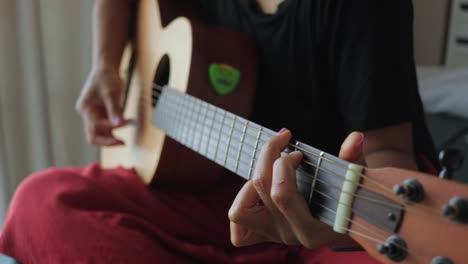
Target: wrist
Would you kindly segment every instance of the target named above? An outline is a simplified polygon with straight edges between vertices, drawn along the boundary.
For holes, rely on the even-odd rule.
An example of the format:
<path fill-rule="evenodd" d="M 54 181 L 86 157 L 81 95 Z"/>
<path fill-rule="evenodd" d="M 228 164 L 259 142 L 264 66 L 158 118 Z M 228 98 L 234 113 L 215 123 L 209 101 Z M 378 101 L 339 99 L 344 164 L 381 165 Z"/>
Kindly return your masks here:
<path fill-rule="evenodd" d="M 120 65 L 116 65 L 113 63 L 109 63 L 102 61 L 98 61 L 94 63 L 92 67 L 92 72 L 97 73 L 115 74 L 119 74 L 119 69 Z"/>

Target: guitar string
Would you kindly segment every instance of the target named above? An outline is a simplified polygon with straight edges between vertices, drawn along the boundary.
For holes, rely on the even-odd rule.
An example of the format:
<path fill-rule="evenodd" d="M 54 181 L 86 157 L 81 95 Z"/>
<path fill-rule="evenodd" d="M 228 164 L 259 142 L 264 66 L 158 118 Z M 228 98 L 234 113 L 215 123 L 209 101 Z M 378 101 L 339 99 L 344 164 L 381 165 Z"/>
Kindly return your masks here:
<path fill-rule="evenodd" d="M 339 225 L 336 227 L 342 228 L 347 231 L 377 243 L 380 244 L 388 245 L 388 244 L 385 239 L 386 238 L 381 239 L 377 237 L 372 237 L 372 234 L 367 234 L 367 235 L 362 232 L 350 229 L 349 227 L 339 226 Z M 424 260 L 425 258 L 416 254 L 411 254 L 409 249 L 408 248 L 394 242 L 391 242 L 392 245 L 403 250 L 412 256 L 419 260 Z M 365 230 L 369 232 L 373 233 L 369 228 L 349 218 L 346 218 L 353 224 L 359 226 Z M 323 217 L 319 217 L 319 221 L 320 220 L 326 223 L 331 226 L 334 226 L 334 223 L 330 220 Z M 337 212 L 332 209 L 329 208 L 320 204 L 317 204 L 327 210 L 336 215 Z M 420 263 L 426 263 L 424 262 L 417 262 Z"/>
<path fill-rule="evenodd" d="M 379 237 L 372 237 L 371 235 L 367 235 L 361 232 L 356 231 L 348 228 L 347 227 L 339 226 L 338 227 L 342 228 L 348 232 L 353 233 L 366 239 L 370 240 L 379 244 L 385 244 L 385 235 L 379 234 L 375 231 L 371 230 L 363 225 L 346 217 L 347 220 L 351 223 L 355 225 L 359 226 L 366 231 L 375 235 L 379 236 Z M 319 203 L 315 201 L 313 201 L 313 203 L 324 208 L 325 209 L 336 215 L 336 211 L 333 210 L 324 205 Z M 319 216 L 318 218 L 323 222 L 324 222 L 331 226 L 335 226 L 335 224 L 323 217 Z M 331 199 L 337 201 L 337 200 L 317 190 L 316 191 L 317 193 L 328 199 Z M 219 131 L 221 134 L 223 126 L 220 126 L 220 129 Z M 330 185 L 332 185 L 325 182 L 324 181 L 325 184 Z M 384 238 L 378 238 L 382 235 Z M 247 153 L 243 152 L 246 154 L 250 154 L 251 153 Z M 333 187 L 337 188 L 337 187 L 333 185 Z M 316 179 L 320 181 L 322 180 L 318 179 Z M 200 136 L 203 136 L 203 132 L 202 135 Z M 314 166 L 313 164 L 310 165 Z M 339 200 L 338 203 L 340 203 Z"/>
<path fill-rule="evenodd" d="M 346 181 L 351 182 L 342 176 L 336 173 L 335 173 L 311 163 L 303 159 L 303 162 L 313 167 L 328 173 L 335 177 L 337 177 Z M 289 145 L 293 147 L 299 149 L 304 152 L 308 153 L 316 157 L 320 158 L 333 164 L 342 167 L 340 168 L 349 169 L 342 165 L 331 160 L 321 157 L 314 153 L 301 148 L 291 144 Z M 367 198 L 367 200 L 374 200 L 374 202 L 380 203 L 389 206 L 400 209 L 401 208 L 392 204 L 370 198 Z M 223 127 L 232 128 L 237 129 L 235 130 L 241 131 L 235 127 L 235 123 L 233 123 L 233 126 L 227 126 L 224 123 L 221 125 L 220 134 Z M 440 215 L 439 212 L 429 207 L 424 208 L 433 214 Z M 364 189 L 372 190 L 371 187 L 366 186 L 361 183 L 356 184 Z M 369 178 L 361 173 L 356 173 L 360 176 L 369 180 L 374 180 Z M 262 132 L 262 131 L 256 128 L 249 126 L 254 129 L 258 132 Z M 315 177 L 310 175 L 306 175 L 311 179 L 315 179 Z M 390 193 L 395 197 L 402 199 L 392 192 Z M 265 132 L 263 132 L 266 135 L 272 137 L 272 135 Z M 262 142 L 260 143 L 264 143 L 267 141 L 260 140 L 256 140 Z M 252 147 L 252 146 L 244 142 L 242 143 L 246 145 Z M 246 134 L 246 136 L 253 137 L 252 135 Z M 420 207 L 426 207 L 423 205 L 419 204 Z M 204 102 L 200 100 L 200 102 L 208 104 Z M 187 122 L 193 123 L 193 121 L 189 121 Z M 226 118 L 230 118 L 227 115 Z M 249 124 L 243 124 L 247 126 Z M 286 154 L 288 152 L 282 152 Z M 247 154 L 249 153 L 241 152 Z M 383 186 L 386 188 L 388 187 Z M 363 196 L 360 197 L 363 198 Z"/>
<path fill-rule="evenodd" d="M 325 172 L 329 173 L 334 177 L 350 182 L 349 180 L 334 172 L 332 172 L 324 168 L 318 166 L 312 163 L 308 162 L 304 160 L 305 163 L 313 168 L 316 168 Z M 255 147 L 248 143 L 244 141 L 242 144 L 255 150 L 255 154 L 254 158 L 248 158 L 257 161 L 256 157 L 259 151 L 259 149 L 255 149 Z M 232 126 L 220 125 L 220 129 L 214 129 L 212 130 L 219 134 L 223 133 L 224 128 L 225 128 L 229 129 L 234 127 Z M 207 144 L 210 144 L 209 138 L 204 134 L 200 132 L 200 141 L 201 141 L 206 138 Z M 360 186 L 364 189 L 373 190 L 370 187 L 359 184 L 359 186 Z M 242 150 L 240 153 L 246 155 L 244 156 L 248 156 L 252 153 L 248 153 Z M 245 161 L 241 159 L 239 161 L 245 165 L 250 165 Z M 223 146 L 226 146 L 225 151 L 229 147 L 227 143 L 222 142 Z M 234 143 L 242 143 L 236 138 L 232 138 L 234 139 Z M 310 179 L 315 179 L 315 177 L 311 175 L 307 175 Z M 388 206 L 394 206 L 396 205 L 386 203 Z M 264 143 L 266 142 L 262 140 L 261 140 L 255 140 Z M 252 137 L 251 135 L 247 134 L 245 135 L 248 136 Z M 232 152 L 228 152 L 228 155 L 233 153 Z M 205 155 L 209 155 L 209 153 L 205 153 Z M 218 157 L 213 157 L 214 160 Z M 378 201 L 384 203 L 386 202 L 383 201 Z M 194 124 L 194 121 L 190 123 Z M 400 206 L 396 208 L 400 209 Z M 217 138 L 221 138 L 221 136 Z M 195 148 L 192 149 L 196 150 Z M 168 112 L 171 113 L 173 112 Z M 222 164 L 225 165 L 227 164 Z M 236 173 L 238 172 L 237 170 Z"/>
<path fill-rule="evenodd" d="M 346 217 L 344 218 L 352 223 L 362 227 L 362 228 L 367 230 L 369 232 L 375 234 L 373 235 L 384 237 L 379 239 L 386 239 L 384 238 L 388 236 L 379 229 L 379 231 L 375 230 L 371 230 L 370 228 L 366 227 L 358 222 L 353 220 L 348 217 Z M 336 201 L 338 203 L 346 206 L 347 205 L 332 197 L 322 192 L 317 190 L 316 192 L 322 196 L 328 199 Z M 316 201 L 311 201 L 315 204 L 331 212 L 336 215 L 336 211 Z M 354 212 L 353 208 L 352 209 Z"/>
<path fill-rule="evenodd" d="M 348 228 L 343 228 L 346 230 L 357 235 L 359 235 L 364 238 L 369 239 L 380 244 L 385 244 L 385 235 L 379 234 L 375 231 L 374 231 L 355 221 L 347 217 L 346 218 L 349 222 L 360 227 L 365 231 L 375 236 L 377 234 L 378 237 L 372 237 L 371 235 L 367 235 L 361 232 L 356 231 Z M 328 199 L 336 201 L 340 204 L 344 204 L 340 202 L 336 199 L 325 194 L 317 190 L 317 193 L 323 196 Z M 191 110 L 196 111 L 195 109 L 202 109 L 201 105 L 197 107 L 188 105 L 186 110 L 189 111 Z M 325 208 L 330 211 L 336 215 L 336 212 L 329 208 L 324 205 L 318 203 L 314 201 L 314 203 L 319 205 Z M 325 222 L 331 226 L 335 226 L 329 221 Z M 222 132 L 223 126 L 220 126 L 220 130 L 215 132 Z M 196 122 L 191 122 L 195 127 L 197 126 Z M 325 184 L 330 185 L 336 188 L 336 186 L 324 182 Z M 200 137 L 204 137 L 203 133 L 200 133 Z M 190 140 L 193 144 L 194 137 Z M 320 220 L 324 222 L 323 217 L 318 217 L 323 219 Z M 240 142 L 235 137 L 236 142 Z M 166 114 L 165 117 L 170 118 Z M 400 245 L 394 244 L 398 247 Z M 352 207 L 351 210 L 355 211 Z M 190 122 L 185 125 L 189 125 Z M 231 127 L 228 127 L 228 131 Z M 403 250 L 407 250 L 404 247 Z M 191 116 L 190 114 L 186 117 Z M 380 237 L 384 237 L 383 239 Z M 179 118 L 182 119 L 184 118 Z M 183 121 L 185 120 L 180 120 Z M 228 145 L 230 144 L 225 144 Z M 229 156 L 229 151 L 228 154 Z"/>
<path fill-rule="evenodd" d="M 364 196 L 364 195 L 353 194 L 346 191 L 342 192 L 355 197 L 361 198 L 372 202 L 377 203 L 398 209 L 404 209 L 400 206 L 396 205 L 380 200 Z M 342 190 L 343 189 L 333 184 L 331 184 L 321 179 L 316 176 L 310 175 L 305 171 L 307 177 L 313 180 L 316 180 L 326 185 L 338 190 Z M 330 173 L 333 177 L 344 180 L 350 182 L 350 181 L 342 177 L 338 174 L 330 171 L 324 168 L 319 167 L 314 164 L 307 162 L 307 164 L 313 168 L 317 168 L 325 172 Z M 233 139 L 234 143 L 238 143 L 245 144 L 245 146 L 253 148 L 255 152 L 254 158 L 248 158 L 256 162 L 259 154 L 258 150 L 245 141 L 243 142 L 239 141 L 235 136 Z M 235 153 L 230 152 L 232 151 L 228 151 L 227 155 L 232 158 L 232 154 L 244 154 L 245 157 L 251 156 L 252 153 L 243 151 L 246 148 L 242 148 L 240 151 L 234 150 L 237 152 Z M 203 142 L 203 139 L 206 139 L 206 143 L 210 145 L 209 139 L 204 133 L 200 133 L 200 137 L 199 142 Z M 216 133 L 221 134 L 224 127 L 228 128 L 232 128 L 232 126 L 227 127 L 221 125 L 219 130 L 213 128 L 212 131 Z M 250 164 L 241 158 L 240 157 L 239 162 L 246 166 L 245 168 L 250 169 Z M 219 144 L 217 149 L 227 150 L 229 146 L 225 142 L 220 143 L 226 148 L 220 148 Z M 166 117 L 174 111 L 166 111 L 165 117 L 171 119 L 171 117 Z M 367 186 L 360 186 L 364 189 L 372 190 Z M 203 154 L 210 158 L 209 153 L 205 153 Z M 218 161 L 217 157 L 213 157 L 213 160 Z M 233 169 L 236 174 L 240 172 L 237 170 Z M 198 151 L 194 146 L 192 150 Z M 229 166 L 229 164 L 221 164 L 225 166 Z M 198 108 L 201 109 L 201 107 Z"/>
<path fill-rule="evenodd" d="M 434 214 L 439 215 L 439 212 L 429 207 L 425 207 L 424 205 L 420 205 L 423 209 L 428 211 Z M 324 159 L 322 160 L 327 160 L 333 164 L 337 165 L 341 167 L 345 168 L 347 167 L 343 167 L 343 165 L 335 163 L 335 162 L 322 157 Z M 304 152 L 309 153 L 312 155 L 317 156 L 317 154 L 309 152 L 310 151 L 304 150 L 303 149 Z M 337 176 L 342 178 L 342 176 L 335 173 L 331 173 L 334 174 Z M 364 179 L 365 178 L 367 177 L 361 173 L 360 172 L 361 177 L 362 175 Z M 396 197 L 404 201 L 401 197 L 395 196 Z M 206 104 L 208 104 L 204 102 L 200 100 L 198 100 L 202 103 Z M 255 129 L 259 132 L 258 128 L 253 128 Z M 269 136 L 271 136 L 271 134 L 265 133 Z M 155 86 L 156 88 L 157 90 L 159 86 Z M 247 134 L 247 136 L 253 137 L 252 136 Z M 325 169 L 319 168 L 320 169 L 323 171 Z M 393 191 L 391 194 L 394 195 Z M 309 164 L 313 166 L 315 165 L 311 164 Z M 232 124 L 235 126 L 235 123 Z M 299 148 L 297 149 L 301 149 L 303 148 Z M 360 185 L 363 187 L 365 186 Z M 223 126 L 225 126 L 224 123 Z M 168 90 L 171 91 L 173 90 Z M 373 179 L 368 179 L 371 180 Z"/>
<path fill-rule="evenodd" d="M 352 230 L 346 227 L 340 226 L 339 227 L 344 229 L 349 232 L 357 235 L 380 244 L 386 244 L 386 242 L 373 237 L 354 230 Z M 368 228 L 353 220 L 346 217 L 349 222 L 361 227 L 362 228 L 371 233 L 377 234 L 376 232 L 371 230 Z M 330 211 L 336 215 L 336 212 L 329 208 L 325 206 L 314 201 L 318 205 Z M 328 220 L 322 217 L 318 217 L 324 222 L 332 226 L 335 225 Z M 341 203 L 335 199 L 317 190 L 315 191 L 323 196 L 324 196 L 334 200 Z M 404 247 L 394 243 L 391 243 L 395 246 L 400 248 L 405 251 L 409 253 L 409 251 Z M 309 165 L 316 168 L 321 169 L 313 164 L 309 163 Z M 323 182 L 324 183 L 330 185 L 334 188 L 339 188 L 333 185 Z M 328 161 L 337 165 L 342 165 L 336 163 L 333 161 Z M 220 134 L 224 125 L 224 122 L 220 129 Z M 316 153 L 311 153 L 306 150 L 303 150 L 313 155 Z M 331 173 L 339 177 L 342 177 L 335 173 Z M 421 258 L 418 255 L 413 255 L 417 258 Z M 202 132 L 201 137 L 204 136 Z M 355 193 L 354 196 L 358 196 Z M 272 135 L 265 133 L 270 136 Z M 354 211 L 353 208 L 350 209 Z M 198 108 L 201 109 L 201 106 Z M 235 126 L 235 123 L 232 124 Z M 192 141 L 193 143 L 193 138 Z M 292 146 L 295 147 L 297 146 Z M 316 179 L 319 180 L 321 179 Z"/>
<path fill-rule="evenodd" d="M 340 226 L 338 226 L 338 227 L 356 235 L 374 242 L 378 244 L 381 244 L 388 245 L 387 241 L 380 240 L 371 236 L 358 231 L 353 230 L 346 227 Z M 406 252 L 407 252 L 408 255 L 413 257 L 423 262 L 417 262 L 420 263 L 426 263 L 427 261 L 425 257 L 414 254 L 411 254 L 410 250 L 409 249 L 394 242 L 390 242 L 392 245 Z M 319 220 L 330 225 L 334 224 L 329 220 L 325 218 L 319 216 Z"/>
<path fill-rule="evenodd" d="M 321 157 L 317 154 L 309 151 L 305 149 L 299 147 L 292 144 L 289 144 L 289 146 L 295 149 L 297 149 L 314 156 L 320 158 L 324 161 L 326 161 L 340 167 L 344 169 L 348 169 L 348 168 L 336 162 L 325 157 Z M 358 175 L 367 180 L 377 185 L 381 188 L 393 195 L 394 195 L 393 190 L 386 186 L 373 179 L 372 179 L 361 173 L 358 173 Z M 154 92 L 156 90 L 157 92 L 162 93 L 162 89 L 165 88 L 155 84 L 153 84 L 152 88 Z M 275 136 L 268 133 L 264 131 L 257 131 L 271 137 Z M 254 127 L 250 126 L 249 127 L 255 129 L 253 130 L 257 130 L 259 129 Z M 154 97 L 153 95 L 153 99 L 158 99 Z"/>
<path fill-rule="evenodd" d="M 353 194 L 349 192 L 345 191 L 342 192 L 352 196 L 361 198 L 366 200 L 384 205 L 398 209 L 403 209 L 402 207 L 379 200 L 372 198 L 366 197 L 361 195 Z M 341 192 L 342 188 L 338 187 L 323 180 L 310 175 L 306 174 L 309 178 L 312 178 L 334 189 L 340 190 Z M 173 111 L 166 111 L 166 112 L 163 116 L 168 119 L 172 120 L 172 117 L 169 117 Z M 201 141 L 207 136 L 202 133 L 200 133 L 200 140 L 198 141 Z M 240 159 L 239 161 L 245 165 L 250 165 L 244 161 L 245 160 Z M 229 146 L 228 145 L 230 144 L 227 144 L 223 143 L 223 145 L 227 147 L 226 148 L 221 150 L 227 150 Z M 234 137 L 233 139 L 235 143 L 240 142 L 242 142 L 237 140 L 238 139 Z M 257 161 L 256 157 L 258 153 L 256 149 L 256 151 L 255 158 L 252 158 L 252 160 Z M 341 203 L 335 198 L 330 198 L 341 204 L 346 205 L 346 204 Z M 222 126 L 220 126 L 220 130 L 214 131 L 221 134 Z M 232 156 L 232 152 L 227 151 L 228 155 L 228 156 Z M 247 155 L 249 155 L 252 153 L 247 153 L 243 151 L 240 152 Z M 315 164 L 309 164 L 313 167 L 316 168 Z M 236 174 L 240 172 L 233 169 L 233 170 Z M 213 157 L 214 160 L 217 161 L 217 157 Z M 333 175 L 333 176 L 337 176 L 338 178 L 342 178 L 337 175 Z M 203 107 L 199 106 L 198 108 L 199 110 Z M 196 150 L 193 146 L 192 149 L 196 151 Z M 224 162 L 223 166 L 227 166 Z M 208 157 L 210 155 L 204 154 Z M 192 137 L 192 143 L 194 139 Z M 207 144 L 209 143 L 207 138 Z M 352 210 L 355 212 L 354 208 Z M 189 147 L 191 146 L 186 145 Z M 191 109 L 186 109 L 189 110 Z"/>
<path fill-rule="evenodd" d="M 343 191 L 343 193 L 346 193 L 354 197 L 358 197 L 369 201 L 375 203 L 402 210 L 404 209 L 401 205 L 397 205 L 384 201 L 372 198 L 367 197 L 363 195 L 354 194 L 348 193 L 350 192 Z M 331 176 L 350 182 L 350 181 L 346 179 L 342 176 L 338 174 L 317 166 L 309 162 L 305 162 L 310 166 L 329 173 Z M 316 176 L 306 174 L 307 178 L 316 179 L 326 185 L 338 190 L 341 190 L 341 188 L 315 177 Z M 361 184 L 356 184 L 364 189 L 373 190 L 369 187 Z M 241 159 L 238 161 L 244 165 L 249 166 L 244 160 Z M 200 132 L 200 141 L 207 136 Z M 245 144 L 245 142 L 240 142 L 234 137 L 234 143 L 240 143 Z M 221 147 L 222 146 L 226 146 L 225 151 L 229 148 L 228 144 L 222 143 Z M 215 131 L 221 133 L 223 128 L 227 126 L 220 126 L 220 130 Z M 228 151 L 227 155 L 232 156 L 232 152 Z M 239 173 L 239 170 L 232 169 L 235 173 Z M 241 153 L 247 155 L 251 154 L 241 151 Z M 216 156 L 212 158 L 216 161 L 218 161 Z M 228 164 L 222 164 L 230 169 Z M 407 209 L 405 209 L 412 212 L 413 208 Z M 203 154 L 208 156 L 209 158 L 209 154 Z M 209 142 L 207 138 L 207 145 Z M 194 147 L 193 150 L 197 151 Z M 258 152 L 254 155 L 257 156 Z M 202 109 L 199 106 L 198 109 Z M 255 157 L 254 159 L 252 160 L 256 161 Z M 232 128 L 231 126 L 227 128 Z M 189 148 L 191 147 L 187 145 Z"/>
<path fill-rule="evenodd" d="M 364 225 L 358 222 L 347 217 L 344 218 L 349 221 L 352 224 L 360 227 L 366 231 L 373 234 L 369 235 L 365 235 L 364 233 L 353 230 L 347 227 L 340 226 L 338 225 L 339 228 L 342 228 L 349 232 L 354 233 L 368 239 L 378 243 L 381 244 L 386 244 L 385 237 L 389 236 L 383 233 L 378 234 L 377 230 L 372 230 Z M 315 201 L 312 202 L 319 206 L 336 215 L 338 213 L 337 212 L 330 208 L 326 206 Z M 393 245 L 405 251 L 409 254 L 410 254 L 408 248 L 392 242 L 392 246 Z M 327 224 L 331 226 L 335 226 L 335 224 L 331 221 L 323 217 L 319 217 L 320 221 L 327 220 Z M 325 197 L 336 201 L 336 199 L 327 195 L 326 194 L 319 191 L 316 191 L 320 194 Z M 413 255 L 417 258 L 423 258 L 416 255 Z M 373 235 L 377 237 L 373 237 L 370 235 Z M 381 232 L 380 229 L 379 232 Z"/>
<path fill-rule="evenodd" d="M 367 197 L 362 195 L 354 194 L 346 191 L 342 191 L 342 188 L 318 178 L 318 176 L 309 175 L 307 171 L 303 171 L 307 173 L 306 176 L 311 179 L 314 179 L 334 189 L 341 191 L 346 194 L 348 194 L 355 197 L 360 198 L 376 203 L 397 209 L 404 209 L 400 206 L 396 205 L 380 200 L 372 198 Z M 332 174 L 332 176 L 340 179 L 344 179 L 346 181 L 350 181 L 343 178 L 335 173 L 322 168 L 317 167 L 315 164 L 307 163 L 312 167 L 321 169 Z M 228 156 L 232 158 L 232 154 L 243 154 L 249 156 L 252 154 L 241 150 L 240 152 L 236 153 L 228 152 Z M 239 162 L 246 166 L 249 166 L 250 164 L 243 160 L 244 159 L 239 159 Z M 257 157 L 258 151 L 256 150 L 255 158 L 248 158 L 256 162 L 258 160 Z M 222 145 L 226 147 L 221 150 L 227 150 L 228 144 L 223 142 Z M 200 142 L 207 136 L 202 134 L 200 136 Z M 234 143 L 239 143 L 242 141 L 238 141 L 237 138 L 233 138 Z M 368 186 L 363 186 L 362 185 L 363 189 L 368 189 Z M 239 171 L 233 169 L 234 173 L 239 173 Z M 213 157 L 214 160 L 217 161 L 217 157 Z M 230 166 L 227 164 L 222 164 L 225 166 Z M 195 147 L 191 149 L 196 150 Z M 222 131 L 218 130 L 217 133 Z M 208 154 L 206 154 L 208 158 Z M 246 167 L 244 168 L 250 168 Z"/>
<path fill-rule="evenodd" d="M 400 210 L 404 209 L 399 206 L 398 206 L 381 201 L 373 198 L 369 198 L 362 195 L 359 195 L 345 191 L 342 191 L 342 188 L 340 188 L 333 184 L 331 184 L 321 179 L 317 178 L 317 182 L 318 181 L 332 188 L 343 192 L 352 196 L 360 198 L 373 202 L 388 206 L 394 207 L 395 208 Z M 203 107 L 201 106 L 197 106 L 198 109 L 200 109 Z M 245 164 L 243 160 L 240 160 L 241 162 Z M 201 134 L 201 138 L 205 135 Z M 355 213 L 357 211 L 353 209 L 352 209 Z M 171 116 L 170 118 L 169 116 L 168 118 L 172 120 Z M 235 171 L 235 173 L 238 173 L 238 171 Z M 228 156 L 230 153 L 231 152 L 228 152 Z M 313 164 L 311 165 L 314 167 L 315 167 Z M 339 201 L 335 199 L 333 199 L 336 201 Z M 162 116 L 166 116 L 168 115 L 164 115 Z M 243 152 L 246 154 L 248 153 Z M 343 204 L 343 205 L 347 206 L 344 204 Z M 200 139 L 200 140 L 201 141 L 202 139 Z"/>

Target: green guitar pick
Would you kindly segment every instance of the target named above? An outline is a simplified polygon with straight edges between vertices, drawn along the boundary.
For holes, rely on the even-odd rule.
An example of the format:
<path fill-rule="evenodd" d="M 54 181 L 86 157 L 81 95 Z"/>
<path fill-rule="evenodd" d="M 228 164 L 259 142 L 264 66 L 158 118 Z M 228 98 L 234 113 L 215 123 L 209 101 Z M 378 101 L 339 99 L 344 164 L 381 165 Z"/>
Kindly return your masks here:
<path fill-rule="evenodd" d="M 221 96 L 225 96 L 229 94 L 236 88 L 239 83 L 241 76 L 240 71 L 236 69 L 231 66 L 224 64 L 211 64 L 209 67 L 209 78 L 212 85 L 216 93 Z"/>

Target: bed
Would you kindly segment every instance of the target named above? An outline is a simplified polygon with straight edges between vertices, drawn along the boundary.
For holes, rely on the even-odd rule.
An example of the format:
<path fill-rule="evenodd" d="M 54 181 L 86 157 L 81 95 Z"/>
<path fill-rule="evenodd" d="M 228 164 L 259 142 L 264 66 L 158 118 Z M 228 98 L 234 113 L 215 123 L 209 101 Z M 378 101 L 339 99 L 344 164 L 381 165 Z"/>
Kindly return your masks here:
<path fill-rule="evenodd" d="M 465 161 L 460 169 L 455 172 L 453 179 L 468 183 L 468 67 L 462 68 L 422 67 L 418 69 L 419 87 L 422 100 L 424 105 L 428 127 L 432 134 L 436 148 L 439 151 L 449 148 L 455 148 L 465 152 Z"/>

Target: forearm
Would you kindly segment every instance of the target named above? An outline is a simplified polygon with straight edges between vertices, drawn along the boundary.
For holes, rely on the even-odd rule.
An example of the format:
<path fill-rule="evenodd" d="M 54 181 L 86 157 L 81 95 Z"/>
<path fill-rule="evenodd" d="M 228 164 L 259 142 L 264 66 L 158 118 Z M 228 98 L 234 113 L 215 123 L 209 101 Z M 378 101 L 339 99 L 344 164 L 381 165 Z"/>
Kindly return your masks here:
<path fill-rule="evenodd" d="M 369 153 L 365 156 L 365 160 L 368 167 L 378 168 L 383 167 L 395 167 L 413 170 L 417 170 L 418 168 L 414 157 L 412 153 L 408 153 L 396 150 L 386 149 L 387 150 L 382 150 Z"/>
<path fill-rule="evenodd" d="M 94 67 L 110 67 L 115 69 L 119 68 L 120 63 L 124 48 L 129 38 L 132 15 L 135 11 L 130 0 L 96 0 L 94 5 L 93 14 L 93 63 Z"/>

